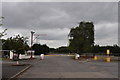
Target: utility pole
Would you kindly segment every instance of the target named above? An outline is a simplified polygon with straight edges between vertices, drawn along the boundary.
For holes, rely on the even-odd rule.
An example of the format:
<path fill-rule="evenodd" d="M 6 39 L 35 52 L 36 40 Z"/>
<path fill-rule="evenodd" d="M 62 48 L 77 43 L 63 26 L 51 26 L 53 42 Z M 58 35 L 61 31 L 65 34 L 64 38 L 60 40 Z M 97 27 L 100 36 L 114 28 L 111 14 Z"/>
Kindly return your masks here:
<path fill-rule="evenodd" d="M 30 59 L 34 58 L 33 57 L 32 55 L 33 51 L 32 52 L 33 41 L 39 37 L 40 36 L 45 36 L 47 34 L 35 34 L 36 35 L 37 35 L 34 40 L 33 37 L 34 33 L 36 32 L 31 31 L 31 48 L 30 46 L 31 52 L 30 51 L 31 56 Z"/>
<path fill-rule="evenodd" d="M 33 34 L 36 32 L 31 31 L 31 55 L 30 59 L 34 58 L 32 56 L 32 51 L 33 39 Z"/>

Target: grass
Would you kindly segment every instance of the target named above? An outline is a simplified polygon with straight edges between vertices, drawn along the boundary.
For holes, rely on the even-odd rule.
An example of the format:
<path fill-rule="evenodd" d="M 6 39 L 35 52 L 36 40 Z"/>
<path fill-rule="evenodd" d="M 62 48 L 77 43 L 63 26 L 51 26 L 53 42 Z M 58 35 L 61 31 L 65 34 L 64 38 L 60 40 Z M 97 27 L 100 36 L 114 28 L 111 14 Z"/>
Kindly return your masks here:
<path fill-rule="evenodd" d="M 7 58 L 0 58 L 0 61 L 5 60 L 7 60 Z"/>

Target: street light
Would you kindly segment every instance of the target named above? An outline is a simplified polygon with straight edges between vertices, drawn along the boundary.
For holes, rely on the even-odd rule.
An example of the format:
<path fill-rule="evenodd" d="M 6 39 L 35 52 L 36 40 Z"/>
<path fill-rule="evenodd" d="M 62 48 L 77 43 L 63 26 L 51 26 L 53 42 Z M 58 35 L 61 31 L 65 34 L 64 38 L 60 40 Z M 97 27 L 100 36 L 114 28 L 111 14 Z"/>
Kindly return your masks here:
<path fill-rule="evenodd" d="M 33 34 L 36 32 L 31 31 L 31 55 L 30 59 L 34 58 L 32 56 L 32 51 L 33 39 Z"/>
<path fill-rule="evenodd" d="M 34 40 L 38 38 L 40 36 L 45 36 L 47 34 L 35 34 L 37 35 L 33 41 L 33 39 L 33 36 L 35 32 L 31 31 L 31 55 L 30 59 L 34 58 L 32 57 L 32 53 L 35 51 L 32 51 L 32 47 L 33 43 Z"/>

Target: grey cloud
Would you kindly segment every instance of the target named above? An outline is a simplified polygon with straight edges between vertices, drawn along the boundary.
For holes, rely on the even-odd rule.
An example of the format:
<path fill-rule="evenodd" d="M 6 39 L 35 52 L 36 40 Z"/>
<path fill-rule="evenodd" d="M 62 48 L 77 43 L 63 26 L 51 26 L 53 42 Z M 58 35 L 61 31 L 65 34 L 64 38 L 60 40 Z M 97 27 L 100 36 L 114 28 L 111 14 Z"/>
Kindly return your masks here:
<path fill-rule="evenodd" d="M 73 27 L 77 26 L 78 22 L 83 21 L 93 21 L 95 25 L 95 42 L 98 44 L 104 44 L 105 41 L 109 39 L 111 39 L 111 41 L 113 41 L 108 43 L 111 44 L 116 43 L 117 36 L 118 32 L 117 33 L 118 25 L 117 27 L 118 17 L 118 3 L 116 2 L 50 2 L 17 2 L 19 3 L 13 2 L 4 2 L 3 5 L 2 11 L 4 18 L 5 16 L 4 24 L 4 28 L 7 28 L 11 30 L 11 35 L 14 34 L 18 34 L 18 33 L 23 35 L 30 36 L 30 31 L 33 30 L 37 33 L 35 34 L 47 34 L 46 36 L 42 36 L 38 38 L 41 40 L 52 40 L 54 41 L 48 44 L 56 46 L 61 44 L 62 45 L 64 44 L 62 43 L 60 43 L 61 40 L 65 41 L 64 43 L 66 42 L 66 41 L 68 37 L 67 37 L 71 27 Z M 59 43 L 60 44 L 56 44 L 58 41 Z"/>
<path fill-rule="evenodd" d="M 118 2 L 120 0 L 96 0 L 98 1 L 94 0 L 83 0 L 85 1 L 81 0 L 17 0 L 17 2 Z M 16 0 L 5 0 L 2 2 L 16 2 Z"/>
<path fill-rule="evenodd" d="M 109 2 L 108 3 L 102 2 L 77 2 L 72 3 L 70 2 L 60 2 L 56 3 L 36 2 L 32 3 L 28 2 L 27 3 L 23 2 L 19 3 L 3 3 L 3 16 L 7 17 L 6 18 L 5 25 L 6 27 L 23 28 L 29 27 L 29 25 L 31 25 L 37 28 L 53 28 L 60 27 L 58 28 L 70 27 L 74 27 L 72 26 L 78 23 L 78 22 L 83 20 L 92 21 L 96 23 L 103 22 L 101 21 L 110 22 L 116 22 L 117 20 L 117 15 L 114 14 L 117 14 L 117 3 Z"/>
<path fill-rule="evenodd" d="M 98 27 L 96 28 L 95 29 L 95 42 L 96 44 L 105 45 L 111 45 L 118 44 L 118 23 L 107 23 L 109 24 L 102 23 L 101 25 L 99 24 L 95 25 Z"/>
<path fill-rule="evenodd" d="M 47 34 L 44 36 L 39 36 L 38 39 L 45 40 L 67 40 L 69 38 L 67 37 L 69 33 L 69 29 L 65 28 L 63 29 L 56 29 L 50 30 L 52 29 L 44 30 L 40 31 L 42 30 L 40 30 L 35 33 L 40 33 L 38 35 L 42 33 Z"/>
<path fill-rule="evenodd" d="M 2 3 L 0 3 L 0 16 L 2 16 Z"/>
<path fill-rule="evenodd" d="M 119 23 L 110 23 L 106 24 L 104 23 L 100 23 L 102 24 L 97 24 L 95 28 L 95 37 L 100 40 L 101 39 L 109 38 L 114 39 L 118 39 L 118 26 L 117 28 L 118 24 Z"/>
<path fill-rule="evenodd" d="M 69 29 L 65 28 L 63 29 L 54 29 L 50 30 L 52 29 L 48 29 L 44 30 L 46 29 L 42 30 L 44 29 L 40 30 L 32 30 L 36 33 L 34 33 L 34 38 L 36 38 L 36 36 L 39 41 L 39 39 L 42 40 L 65 40 L 69 38 L 67 37 L 69 33 Z M 28 29 L 9 29 L 8 28 L 7 33 L 10 33 L 4 37 L 10 37 L 16 35 L 14 34 L 18 35 L 17 34 L 23 35 L 29 38 L 30 38 L 30 30 Z M 38 35 L 39 35 L 39 36 L 38 37 Z"/>
<path fill-rule="evenodd" d="M 65 45 L 64 46 L 68 43 L 68 36 L 67 38 L 69 31 L 69 29 L 65 28 L 63 29 L 55 29 L 51 30 L 51 29 L 38 30 L 34 30 L 35 32 L 34 37 L 35 41 L 34 39 L 34 43 L 39 42 L 37 43 L 43 44 L 47 44 L 48 46 L 56 48 L 57 47 Z M 10 33 L 4 36 L 4 38 L 6 38 L 19 34 L 29 38 L 28 40 L 29 40 L 28 44 L 30 44 L 30 30 L 26 29 L 9 29 L 8 28 L 7 33 Z M 41 35 L 36 39 L 35 39 L 38 34 L 39 35 Z M 44 35 L 45 34 L 47 35 Z"/>

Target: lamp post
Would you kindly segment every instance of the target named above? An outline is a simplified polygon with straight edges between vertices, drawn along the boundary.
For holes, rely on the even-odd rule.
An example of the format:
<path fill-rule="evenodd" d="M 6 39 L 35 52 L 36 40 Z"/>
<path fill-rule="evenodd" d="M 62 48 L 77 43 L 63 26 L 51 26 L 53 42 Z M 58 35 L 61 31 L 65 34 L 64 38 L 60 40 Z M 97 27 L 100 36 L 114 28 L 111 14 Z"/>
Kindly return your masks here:
<path fill-rule="evenodd" d="M 33 34 L 36 32 L 31 31 L 31 55 L 30 59 L 34 58 L 32 56 L 32 51 L 33 39 Z"/>
<path fill-rule="evenodd" d="M 32 59 L 33 58 L 32 53 L 33 53 L 32 49 L 33 41 L 39 37 L 40 36 L 45 36 L 47 34 L 36 34 L 34 35 L 38 35 L 33 39 L 33 37 L 34 33 L 36 32 L 31 31 L 31 48 L 30 46 L 31 52 L 30 51 L 31 56 L 30 59 Z"/>

